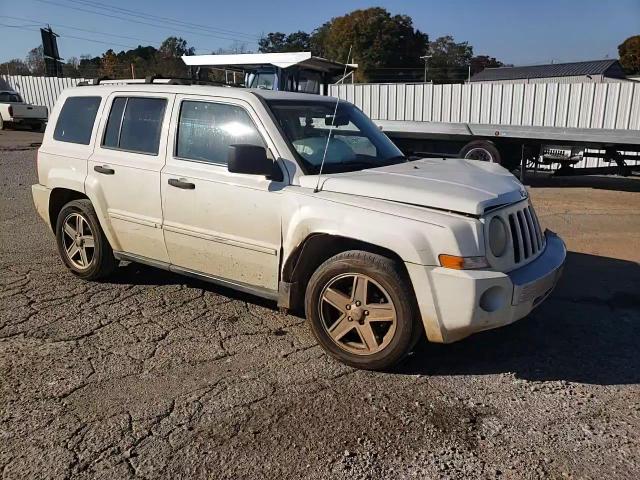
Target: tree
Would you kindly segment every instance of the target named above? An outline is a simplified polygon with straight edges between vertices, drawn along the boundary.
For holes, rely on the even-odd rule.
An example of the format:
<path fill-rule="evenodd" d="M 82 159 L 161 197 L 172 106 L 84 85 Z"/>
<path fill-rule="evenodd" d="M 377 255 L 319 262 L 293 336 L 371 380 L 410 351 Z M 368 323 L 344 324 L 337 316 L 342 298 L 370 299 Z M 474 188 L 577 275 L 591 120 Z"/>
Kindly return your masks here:
<path fill-rule="evenodd" d="M 465 80 L 468 74 L 468 70 L 473 54 L 473 48 L 466 42 L 456 43 L 452 36 L 444 36 L 438 38 L 429 44 L 429 54 L 433 56 L 429 60 L 429 68 L 428 79 L 436 83 L 459 83 Z"/>
<path fill-rule="evenodd" d="M 76 57 L 70 57 L 67 62 L 62 65 L 63 77 L 79 77 L 79 72 L 78 67 L 79 69 L 80 60 Z"/>
<path fill-rule="evenodd" d="M 336 17 L 315 31 L 311 43 L 322 56 L 335 61 L 346 62 L 350 46 L 353 49 L 349 62 L 358 63 L 359 67 L 355 77 L 360 81 L 375 80 L 382 74 L 388 77 L 403 69 L 419 69 L 421 62 L 420 57 L 426 50 L 428 43 L 428 36 L 413 27 L 412 18 L 406 15 L 392 15 L 383 8 L 376 7 L 355 11 L 340 17 Z"/>
<path fill-rule="evenodd" d="M 0 74 L 19 75 L 29 75 L 30 71 L 25 61 L 15 58 L 17 59 L 12 59 L 7 62 L 0 64 Z"/>
<path fill-rule="evenodd" d="M 156 73 L 168 77 L 173 77 L 177 78 L 189 76 L 189 69 L 184 63 L 181 57 L 187 55 L 194 55 L 196 49 L 188 46 L 187 41 L 179 37 L 172 36 L 163 41 L 156 55 L 157 58 Z"/>
<path fill-rule="evenodd" d="M 618 47 L 618 51 L 621 64 L 627 74 L 640 74 L 640 35 L 636 35 L 628 38 L 621 44 Z"/>
<path fill-rule="evenodd" d="M 187 41 L 180 37 L 171 36 L 164 40 L 161 45 L 158 51 L 161 57 L 166 58 L 180 58 L 186 55 L 194 55 L 195 51 L 194 47 L 188 47 Z"/>
<path fill-rule="evenodd" d="M 45 70 L 44 53 L 42 45 L 37 46 L 29 51 L 25 60 L 31 74 L 34 75 L 45 75 Z"/>
<path fill-rule="evenodd" d="M 311 36 L 307 33 L 303 31 L 298 31 L 287 35 L 287 34 L 280 32 L 276 32 L 270 33 L 266 36 L 260 39 L 258 43 L 260 53 L 266 53 L 289 52 L 303 51 L 307 51 L 311 50 L 310 40 Z"/>
<path fill-rule="evenodd" d="M 490 57 L 486 55 L 478 55 L 471 58 L 470 62 L 472 75 L 478 73 L 487 68 L 496 68 L 504 66 L 503 62 L 500 61 L 493 57 Z"/>
<path fill-rule="evenodd" d="M 100 63 L 99 76 L 105 76 L 111 78 L 116 78 L 118 66 L 117 58 L 115 53 L 112 49 L 108 49 L 102 56 Z"/>

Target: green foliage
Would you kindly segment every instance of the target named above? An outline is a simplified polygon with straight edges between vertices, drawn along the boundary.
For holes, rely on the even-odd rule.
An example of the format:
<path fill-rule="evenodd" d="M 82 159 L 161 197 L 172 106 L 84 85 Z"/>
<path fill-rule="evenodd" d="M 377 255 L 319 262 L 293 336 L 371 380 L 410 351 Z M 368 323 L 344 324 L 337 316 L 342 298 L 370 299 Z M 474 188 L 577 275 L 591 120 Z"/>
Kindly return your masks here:
<path fill-rule="evenodd" d="M 475 56 L 470 60 L 471 70 L 471 75 L 473 75 L 480 72 L 486 68 L 496 68 L 505 66 L 504 63 L 496 59 L 496 58 L 484 55 L 478 55 L 480 56 Z"/>
<path fill-rule="evenodd" d="M 636 35 L 628 38 L 621 44 L 618 46 L 618 50 L 621 64 L 624 69 L 626 74 L 630 75 L 635 74 L 640 74 L 640 35 Z"/>
<path fill-rule="evenodd" d="M 29 75 L 30 71 L 27 65 L 23 60 L 19 59 L 13 59 L 6 62 L 0 64 L 0 74 L 19 75 Z"/>
<path fill-rule="evenodd" d="M 428 43 L 428 36 L 419 30 L 414 29 L 411 17 L 404 15 L 391 15 L 386 9 L 376 7 L 362 10 L 356 10 L 346 15 L 332 19 L 325 38 L 324 47 L 324 53 L 328 58 L 338 61 L 346 62 L 350 46 L 352 46 L 352 58 L 348 60 L 359 64 L 356 78 L 361 81 L 373 79 L 376 73 L 383 69 L 420 67 L 421 63 L 420 56 L 425 54 Z"/>
<path fill-rule="evenodd" d="M 298 31 L 288 35 L 284 33 L 280 32 L 269 33 L 268 35 L 260 39 L 258 43 L 260 52 L 265 53 L 286 52 L 309 51 L 311 47 L 310 42 L 310 35 L 307 33 L 302 31 Z"/>
<path fill-rule="evenodd" d="M 356 81 L 424 81 L 424 61 L 420 56 L 429 55 L 427 80 L 436 83 L 462 82 L 467 78 L 470 65 L 472 74 L 485 68 L 503 66 L 502 62 L 492 57 L 484 55 L 473 57 L 473 47 L 466 42 L 457 43 L 451 36 L 441 37 L 432 42 L 428 42 L 428 35 L 413 27 L 412 18 L 406 15 L 392 15 L 383 8 L 374 7 L 354 11 L 346 15 L 334 18 L 318 27 L 310 35 L 300 31 L 288 35 L 281 32 L 269 33 L 259 41 L 259 52 L 311 51 L 314 55 L 346 63 L 348 51 L 352 47 L 351 63 L 358 63 L 359 67 L 356 73 Z"/>
<path fill-rule="evenodd" d="M 456 43 L 453 37 L 449 36 L 443 36 L 430 43 L 429 48 L 429 54 L 433 56 L 429 60 L 428 81 L 435 83 L 447 83 L 464 81 L 468 76 L 468 67 L 473 56 L 473 48 L 466 42 Z"/>

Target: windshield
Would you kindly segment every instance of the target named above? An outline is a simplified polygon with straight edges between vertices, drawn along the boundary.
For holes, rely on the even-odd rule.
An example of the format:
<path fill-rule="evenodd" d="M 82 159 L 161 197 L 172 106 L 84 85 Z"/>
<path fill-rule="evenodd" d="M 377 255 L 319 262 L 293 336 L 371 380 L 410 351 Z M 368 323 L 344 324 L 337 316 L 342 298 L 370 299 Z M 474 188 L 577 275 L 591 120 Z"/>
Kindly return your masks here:
<path fill-rule="evenodd" d="M 400 150 L 388 139 L 365 114 L 349 103 L 340 102 L 334 118 L 335 103 L 324 101 L 304 101 L 274 100 L 268 102 L 276 118 L 305 168 L 307 174 L 318 174 L 326 147 L 327 151 L 323 172 L 330 173 L 353 171 L 389 165 L 406 161 Z M 327 140 L 332 124 L 334 125 L 328 147 Z"/>

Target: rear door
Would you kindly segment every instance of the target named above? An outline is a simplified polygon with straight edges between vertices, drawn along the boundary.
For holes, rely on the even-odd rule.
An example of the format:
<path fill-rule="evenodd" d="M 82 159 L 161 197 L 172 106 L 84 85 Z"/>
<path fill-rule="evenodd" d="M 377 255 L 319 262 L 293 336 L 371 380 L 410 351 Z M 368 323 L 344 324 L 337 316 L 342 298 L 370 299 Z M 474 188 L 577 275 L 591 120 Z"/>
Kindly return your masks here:
<path fill-rule="evenodd" d="M 171 263 L 185 270 L 204 273 L 210 276 L 231 281 L 236 287 L 249 286 L 273 292 L 277 290 L 281 239 L 281 198 L 285 180 L 271 180 L 262 176 L 231 173 L 227 168 L 228 147 L 232 144 L 252 144 L 266 147 L 273 155 L 276 150 L 260 120 L 249 104 L 235 99 L 181 95 L 177 99 L 169 135 L 172 142 L 162 174 L 162 183 L 165 240 Z"/>
<path fill-rule="evenodd" d="M 100 204 L 106 207 L 105 217 L 110 224 L 116 242 L 113 249 L 162 262 L 169 262 L 162 232 L 162 214 L 160 188 L 160 172 L 165 163 L 168 125 L 174 100 L 174 94 L 115 92 L 108 97 L 106 112 L 103 116 L 94 153 L 90 158 L 86 183 L 87 191 L 93 191 Z"/>

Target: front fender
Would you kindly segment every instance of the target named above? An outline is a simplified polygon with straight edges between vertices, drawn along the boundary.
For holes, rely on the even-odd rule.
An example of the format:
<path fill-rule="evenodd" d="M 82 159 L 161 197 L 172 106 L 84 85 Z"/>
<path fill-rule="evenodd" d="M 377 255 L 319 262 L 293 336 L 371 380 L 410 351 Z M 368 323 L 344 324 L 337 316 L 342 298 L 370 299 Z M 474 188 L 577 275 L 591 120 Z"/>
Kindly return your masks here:
<path fill-rule="evenodd" d="M 345 237 L 376 245 L 394 252 L 404 261 L 421 265 L 434 266 L 439 264 L 438 255 L 442 253 L 464 256 L 472 256 L 481 255 L 484 250 L 482 226 L 478 220 L 424 209 L 370 199 L 362 199 L 355 204 L 341 201 L 344 195 L 327 192 L 321 192 L 311 195 L 306 194 L 290 196 L 283 224 L 283 254 L 285 261 L 309 235 L 321 233 Z M 381 211 L 383 204 L 388 210 Z"/>

